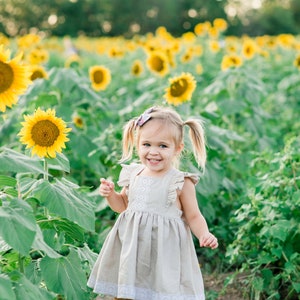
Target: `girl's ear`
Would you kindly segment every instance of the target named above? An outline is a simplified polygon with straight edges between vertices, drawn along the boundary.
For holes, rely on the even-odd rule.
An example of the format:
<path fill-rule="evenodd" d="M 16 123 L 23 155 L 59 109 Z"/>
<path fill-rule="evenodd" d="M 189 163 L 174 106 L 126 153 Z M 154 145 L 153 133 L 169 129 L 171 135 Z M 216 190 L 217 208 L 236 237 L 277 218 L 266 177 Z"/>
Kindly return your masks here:
<path fill-rule="evenodd" d="M 182 151 L 184 148 L 184 143 L 181 143 L 178 147 L 176 151 L 176 154 L 179 155 Z"/>

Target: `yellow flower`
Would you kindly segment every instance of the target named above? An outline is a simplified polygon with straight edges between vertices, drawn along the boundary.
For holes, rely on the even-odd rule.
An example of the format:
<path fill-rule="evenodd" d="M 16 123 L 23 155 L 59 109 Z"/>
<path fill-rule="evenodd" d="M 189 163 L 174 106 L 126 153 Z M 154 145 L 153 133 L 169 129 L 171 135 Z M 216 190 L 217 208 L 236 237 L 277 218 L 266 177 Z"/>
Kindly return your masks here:
<path fill-rule="evenodd" d="M 167 103 L 177 106 L 183 103 L 184 102 L 191 100 L 192 95 L 196 87 L 196 82 L 193 76 L 189 73 L 187 73 L 183 72 L 180 76 L 171 78 L 169 81 L 170 83 L 169 87 L 165 89 L 166 94 L 165 92 L 164 98 L 166 99 Z"/>
<path fill-rule="evenodd" d="M 39 107 L 32 116 L 24 115 L 25 122 L 21 122 L 22 126 L 23 126 L 18 135 L 20 136 L 20 141 L 28 147 L 25 148 L 32 148 L 32 155 L 36 154 L 40 157 L 56 157 L 56 153 L 61 153 L 63 147 L 65 149 L 65 142 L 69 141 L 67 134 L 71 129 L 66 127 L 65 123 L 62 119 L 55 116 L 55 110 L 48 109 L 47 111 L 43 111 Z"/>
<path fill-rule="evenodd" d="M 228 26 L 226 20 L 225 20 L 221 18 L 216 18 L 213 22 L 213 26 L 217 28 L 217 29 L 221 31 L 225 31 L 226 30 Z"/>
<path fill-rule="evenodd" d="M 28 56 L 28 59 L 30 63 L 34 65 L 35 64 L 41 64 L 47 62 L 49 58 L 49 54 L 47 50 L 37 47 L 31 51 Z"/>
<path fill-rule="evenodd" d="M 136 76 L 139 76 L 143 71 L 143 66 L 141 61 L 139 60 L 135 60 L 133 63 L 133 64 L 131 68 L 131 73 Z"/>
<path fill-rule="evenodd" d="M 232 55 L 225 55 L 222 60 L 221 65 L 221 69 L 224 71 L 228 69 L 229 68 L 236 68 L 241 66 L 242 65 L 242 61 L 241 57 L 235 54 L 230 54 Z"/>
<path fill-rule="evenodd" d="M 194 31 L 197 36 L 202 36 L 206 34 L 207 34 L 208 31 L 210 27 L 211 29 L 211 23 L 208 21 L 203 23 L 199 23 L 194 27 Z"/>
<path fill-rule="evenodd" d="M 215 53 L 220 51 L 221 47 L 218 41 L 216 40 L 210 40 L 209 45 L 209 46 L 211 50 L 211 51 Z"/>
<path fill-rule="evenodd" d="M 202 64 L 198 63 L 197 65 L 196 63 L 195 70 L 198 75 L 201 75 L 203 72 L 203 68 Z"/>
<path fill-rule="evenodd" d="M 243 56 L 247 59 L 252 59 L 257 51 L 258 51 L 258 47 L 254 41 L 250 39 L 246 39 L 243 44 L 242 49 Z"/>
<path fill-rule="evenodd" d="M 24 50 L 29 48 L 33 46 L 34 45 L 38 44 L 41 40 L 40 36 L 39 36 L 35 34 L 28 34 L 17 38 L 17 43 L 19 47 L 19 48 L 24 49 Z"/>
<path fill-rule="evenodd" d="M 66 58 L 64 65 L 67 68 L 80 67 L 81 65 L 81 60 L 79 56 L 77 55 L 79 54 L 72 54 Z"/>
<path fill-rule="evenodd" d="M 92 86 L 93 89 L 97 91 L 104 90 L 105 90 L 108 85 L 110 84 L 111 80 L 111 74 L 109 69 L 103 66 L 91 66 L 89 70 L 89 74 Z"/>
<path fill-rule="evenodd" d="M 166 75 L 169 72 L 168 59 L 167 55 L 162 51 L 154 51 L 150 53 L 147 60 L 147 65 L 150 71 L 159 75 L 162 76 Z"/>
<path fill-rule="evenodd" d="M 33 66 L 29 67 L 31 68 L 31 73 L 32 71 L 30 78 L 33 81 L 37 79 L 44 78 L 44 79 L 48 79 L 48 75 L 44 68 L 42 66 L 36 65 L 37 66 Z"/>
<path fill-rule="evenodd" d="M 84 126 L 84 122 L 82 118 L 80 116 L 76 115 L 72 118 L 74 125 L 75 123 L 75 126 L 79 128 L 83 128 Z"/>
<path fill-rule="evenodd" d="M 24 93 L 31 82 L 29 78 L 30 78 L 30 71 L 29 67 L 21 64 L 21 60 L 22 54 L 20 54 L 14 58 L 10 60 L 10 51 L 8 50 L 4 51 L 2 45 L 0 45 L 0 111 L 5 112 L 7 107 L 12 107 L 12 105 L 16 104 L 18 100 L 18 96 Z"/>
<path fill-rule="evenodd" d="M 300 71 L 300 54 L 298 55 L 297 55 L 294 61 L 294 66 L 298 68 Z"/>

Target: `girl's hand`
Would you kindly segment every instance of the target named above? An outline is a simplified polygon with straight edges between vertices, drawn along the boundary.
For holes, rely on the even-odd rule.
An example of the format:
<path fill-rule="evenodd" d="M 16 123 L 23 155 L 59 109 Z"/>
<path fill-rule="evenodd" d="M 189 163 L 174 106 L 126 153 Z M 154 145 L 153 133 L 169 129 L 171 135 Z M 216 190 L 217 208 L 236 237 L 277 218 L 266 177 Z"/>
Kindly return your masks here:
<path fill-rule="evenodd" d="M 208 247 L 212 249 L 216 249 L 218 246 L 218 241 L 217 239 L 212 233 L 208 232 L 208 233 L 201 237 L 200 242 L 200 246 L 203 247 Z"/>
<path fill-rule="evenodd" d="M 114 190 L 114 183 L 112 181 L 102 178 L 100 180 L 100 184 L 99 191 L 100 195 L 104 197 L 109 197 Z"/>

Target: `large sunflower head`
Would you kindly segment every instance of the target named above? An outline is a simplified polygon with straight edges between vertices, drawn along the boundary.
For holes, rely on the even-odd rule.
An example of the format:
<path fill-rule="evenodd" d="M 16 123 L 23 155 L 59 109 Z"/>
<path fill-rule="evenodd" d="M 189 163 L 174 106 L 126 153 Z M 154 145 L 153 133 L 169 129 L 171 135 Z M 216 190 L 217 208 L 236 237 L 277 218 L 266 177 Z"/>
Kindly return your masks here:
<path fill-rule="evenodd" d="M 20 141 L 28 147 L 25 148 L 32 148 L 32 155 L 36 154 L 40 157 L 56 157 L 56 153 L 61 153 L 63 148 L 65 148 L 65 142 L 69 141 L 67 134 L 72 128 L 67 128 L 65 123 L 62 119 L 55 116 L 55 110 L 48 109 L 46 112 L 38 108 L 33 115 L 24 115 L 25 122 L 21 123 L 23 127 L 22 128 L 18 135 L 21 137 Z"/>
<path fill-rule="evenodd" d="M 103 66 L 91 66 L 89 70 L 89 74 L 92 86 L 93 89 L 97 91 L 104 90 L 105 90 L 111 81 L 111 74 L 109 69 Z"/>
<path fill-rule="evenodd" d="M 147 65 L 150 71 L 161 76 L 162 76 L 166 75 L 169 71 L 168 58 L 166 54 L 162 51 L 161 51 L 155 50 L 157 51 L 150 52 L 150 53 L 147 60 Z"/>
<path fill-rule="evenodd" d="M 168 88 L 166 88 L 164 97 L 168 103 L 177 106 L 185 102 L 190 100 L 194 91 L 196 87 L 196 81 L 193 76 L 189 73 L 185 73 L 183 72 L 180 76 L 176 77 L 174 77 L 169 80 L 170 84 Z"/>
<path fill-rule="evenodd" d="M 0 45 L 0 111 L 4 113 L 7 107 L 12 107 L 12 105 L 17 103 L 18 99 L 18 96 L 24 93 L 31 82 L 30 79 L 30 70 L 29 66 L 22 65 L 21 60 L 22 54 L 21 54 L 10 60 L 10 50 L 4 50 L 2 45 Z"/>

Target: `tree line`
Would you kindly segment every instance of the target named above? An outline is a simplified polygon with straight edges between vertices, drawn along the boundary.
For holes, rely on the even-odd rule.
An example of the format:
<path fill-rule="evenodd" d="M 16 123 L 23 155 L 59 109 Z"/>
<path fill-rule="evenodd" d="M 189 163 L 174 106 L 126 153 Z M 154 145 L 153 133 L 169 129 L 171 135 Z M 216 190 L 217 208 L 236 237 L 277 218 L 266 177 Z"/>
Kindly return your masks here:
<path fill-rule="evenodd" d="M 161 0 L 83 0 L 0 0 L 0 31 L 7 36 L 11 37 L 28 33 L 35 30 L 42 31 L 49 35 L 62 36 L 66 35 L 75 36 L 83 34 L 89 36 L 114 36 L 123 35 L 131 38 L 134 34 L 144 34 L 155 31 L 158 26 L 165 26 L 170 33 L 176 36 L 193 29 L 196 24 L 206 21 L 211 21 L 217 18 L 224 18 L 228 23 L 228 28 L 226 34 L 239 36 L 245 34 L 252 36 L 265 34 L 274 35 L 281 33 L 299 34 L 300 30 L 300 0 L 266 0 L 256 1 L 260 6 L 249 6 L 249 2 L 232 0 Z"/>

